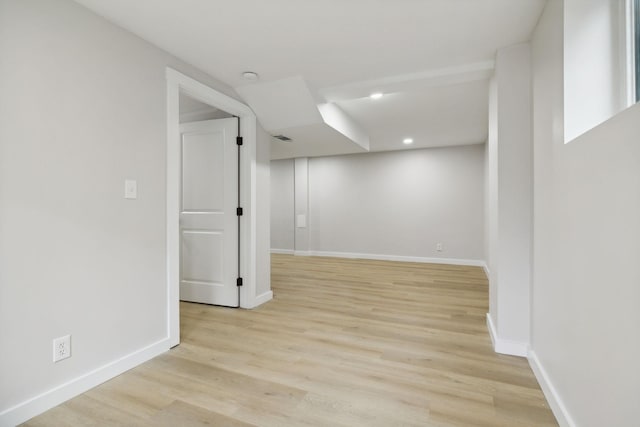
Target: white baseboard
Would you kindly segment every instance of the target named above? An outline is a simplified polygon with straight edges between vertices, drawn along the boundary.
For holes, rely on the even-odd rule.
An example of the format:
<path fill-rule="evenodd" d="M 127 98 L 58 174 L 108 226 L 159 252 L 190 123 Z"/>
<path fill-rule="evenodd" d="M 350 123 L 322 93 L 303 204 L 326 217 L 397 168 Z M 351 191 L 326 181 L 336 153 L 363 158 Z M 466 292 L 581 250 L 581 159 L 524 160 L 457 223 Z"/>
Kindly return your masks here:
<path fill-rule="evenodd" d="M 305 255 L 327 257 L 331 257 L 355 259 L 365 259 L 376 260 L 393 261 L 440 264 L 475 266 L 481 267 L 485 262 L 481 260 L 475 260 L 451 258 L 435 258 L 425 257 L 405 256 L 381 254 L 358 253 L 346 252 L 322 251 L 308 251 L 302 252 L 296 251 L 295 255 Z"/>
<path fill-rule="evenodd" d="M 485 263 L 484 261 L 482 266 L 486 276 L 487 280 L 490 280 L 490 270 L 486 262 Z"/>
<path fill-rule="evenodd" d="M 498 334 L 491 317 L 488 312 L 486 316 L 487 322 L 487 326 L 489 333 L 495 352 L 503 354 L 523 357 L 527 357 L 529 348 L 528 343 L 516 341 L 507 340 L 499 338 Z"/>
<path fill-rule="evenodd" d="M 494 325 L 490 315 L 488 312 L 486 315 L 486 321 L 487 327 L 494 350 L 495 350 L 496 342 L 496 338 L 497 332 Z"/>
<path fill-rule="evenodd" d="M 574 421 L 564 403 L 550 379 L 546 371 L 540 362 L 536 354 L 533 350 L 530 350 L 528 354 L 528 361 L 536 377 L 558 423 L 562 427 L 576 427 L 577 425 Z"/>
<path fill-rule="evenodd" d="M 294 254 L 294 250 L 292 249 L 277 249 L 273 248 L 269 251 L 273 254 L 283 254 L 292 255 Z"/>
<path fill-rule="evenodd" d="M 0 426 L 14 426 L 22 423 L 86 391 L 119 375 L 124 372 L 137 366 L 169 350 L 169 339 L 166 338 L 104 365 L 25 401 L 5 410 L 0 413 Z"/>
<path fill-rule="evenodd" d="M 269 301 L 273 298 L 273 293 L 270 289 L 269 291 L 265 292 L 262 294 L 255 297 L 251 303 L 247 306 L 242 308 L 252 309 Z"/>
<path fill-rule="evenodd" d="M 354 259 L 364 259 L 394 261 L 439 264 L 474 266 L 483 267 L 488 277 L 488 269 L 484 260 L 476 260 L 452 258 L 439 258 L 423 257 L 377 254 L 327 251 L 298 251 L 287 249 L 280 249 L 272 248 L 270 253 L 277 254 L 286 254 L 298 256 L 309 256 L 332 257 Z"/>

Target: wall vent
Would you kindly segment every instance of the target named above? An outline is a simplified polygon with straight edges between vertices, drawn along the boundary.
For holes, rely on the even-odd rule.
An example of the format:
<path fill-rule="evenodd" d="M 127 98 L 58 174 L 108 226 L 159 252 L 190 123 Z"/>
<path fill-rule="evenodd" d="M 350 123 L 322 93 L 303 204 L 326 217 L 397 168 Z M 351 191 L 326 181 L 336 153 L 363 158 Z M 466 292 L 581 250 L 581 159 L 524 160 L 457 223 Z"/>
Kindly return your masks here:
<path fill-rule="evenodd" d="M 292 139 L 288 137 L 281 134 L 279 135 L 273 135 L 273 137 L 281 141 L 286 142 L 291 142 L 292 140 Z"/>

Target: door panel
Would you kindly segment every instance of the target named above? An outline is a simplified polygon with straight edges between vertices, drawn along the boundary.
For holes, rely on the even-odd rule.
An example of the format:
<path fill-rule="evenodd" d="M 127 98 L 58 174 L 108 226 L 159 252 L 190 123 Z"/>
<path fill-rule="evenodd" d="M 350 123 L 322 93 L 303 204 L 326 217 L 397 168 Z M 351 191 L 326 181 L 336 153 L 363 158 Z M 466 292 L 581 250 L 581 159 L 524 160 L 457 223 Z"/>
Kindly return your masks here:
<path fill-rule="evenodd" d="M 230 306 L 238 305 L 237 283 L 238 245 L 236 206 L 237 202 L 237 147 L 235 141 L 237 129 L 237 119 L 232 118 L 191 123 L 181 125 L 182 153 L 182 189 L 180 223 L 181 227 L 181 269 L 180 300 L 210 304 Z"/>
<path fill-rule="evenodd" d="M 220 285 L 224 284 L 223 269 L 223 250 L 224 242 L 222 233 L 213 231 L 188 230 L 183 232 L 182 275 L 184 281 L 197 282 L 205 282 Z"/>
<path fill-rule="evenodd" d="M 225 146 L 215 139 L 221 136 L 210 132 L 202 133 L 193 133 L 183 134 L 182 145 L 183 165 L 183 182 L 182 203 L 183 211 L 202 212 L 221 212 L 224 206 L 225 175 L 221 173 L 224 169 L 224 158 Z"/>

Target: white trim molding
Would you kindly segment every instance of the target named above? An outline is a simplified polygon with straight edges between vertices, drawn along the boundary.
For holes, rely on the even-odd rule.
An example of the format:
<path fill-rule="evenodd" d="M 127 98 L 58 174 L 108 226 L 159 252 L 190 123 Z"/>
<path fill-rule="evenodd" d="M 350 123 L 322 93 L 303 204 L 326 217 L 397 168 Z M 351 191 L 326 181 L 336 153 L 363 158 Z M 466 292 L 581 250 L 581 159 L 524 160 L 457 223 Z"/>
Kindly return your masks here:
<path fill-rule="evenodd" d="M 485 260 L 485 262 L 483 262 L 482 267 L 486 276 L 487 280 L 490 280 L 490 270 L 488 265 Z"/>
<path fill-rule="evenodd" d="M 489 333 L 495 352 L 503 354 L 523 357 L 527 357 L 529 348 L 528 343 L 503 339 L 499 337 L 492 319 L 490 313 L 487 313 L 486 318 L 487 326 Z"/>
<path fill-rule="evenodd" d="M 270 250 L 272 254 L 282 254 L 293 255 L 295 251 L 292 249 L 279 249 L 273 248 Z"/>
<path fill-rule="evenodd" d="M 293 254 L 296 256 L 310 256 L 315 255 L 310 251 L 294 250 Z"/>
<path fill-rule="evenodd" d="M 577 425 L 574 421 L 555 387 L 551 381 L 548 374 L 541 363 L 534 350 L 530 350 L 527 357 L 532 370 L 547 400 L 558 423 L 562 427 L 576 427 Z"/>
<path fill-rule="evenodd" d="M 19 404 L 7 409 L 0 413 L 0 426 L 12 426 L 20 424 L 58 405 L 107 381 L 169 350 L 169 338 L 163 339 L 95 369 L 57 386 Z"/>
<path fill-rule="evenodd" d="M 273 298 L 273 293 L 270 289 L 269 291 L 263 293 L 255 297 L 250 303 L 251 304 L 243 308 L 246 308 L 250 309 L 261 305 L 269 301 Z"/>
<path fill-rule="evenodd" d="M 180 141 L 179 118 L 179 94 L 183 94 L 240 118 L 241 134 L 244 138 L 241 159 L 241 203 L 245 212 L 241 219 L 241 275 L 245 283 L 240 291 L 240 307 L 249 308 L 255 304 L 257 265 L 256 257 L 257 201 L 256 187 L 257 125 L 256 116 L 250 108 L 238 100 L 221 93 L 167 66 L 166 70 L 167 96 L 167 177 L 166 185 L 167 199 L 166 211 L 167 255 L 167 326 L 169 339 L 172 347 L 180 343 L 179 300 L 179 270 L 180 248 L 179 226 L 180 192 L 179 186 L 180 178 Z"/>
<path fill-rule="evenodd" d="M 324 251 L 296 251 L 295 255 L 317 256 L 324 257 L 332 257 L 354 259 L 368 259 L 373 260 L 396 261 L 404 262 L 427 263 L 440 264 L 457 265 L 482 267 L 484 265 L 484 261 L 480 260 L 460 259 L 454 258 L 438 258 L 424 257 L 378 254 L 344 252 Z"/>

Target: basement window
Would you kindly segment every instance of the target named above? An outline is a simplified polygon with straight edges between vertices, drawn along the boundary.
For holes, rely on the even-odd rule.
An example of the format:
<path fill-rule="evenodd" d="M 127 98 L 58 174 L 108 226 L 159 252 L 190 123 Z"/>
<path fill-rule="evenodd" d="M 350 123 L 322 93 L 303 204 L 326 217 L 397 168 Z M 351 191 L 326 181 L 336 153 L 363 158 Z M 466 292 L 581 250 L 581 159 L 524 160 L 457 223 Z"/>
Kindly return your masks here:
<path fill-rule="evenodd" d="M 565 143 L 569 142 L 612 117 L 633 104 L 640 102 L 640 0 L 623 0 L 619 1 L 603 0 L 564 0 L 564 133 Z"/>

